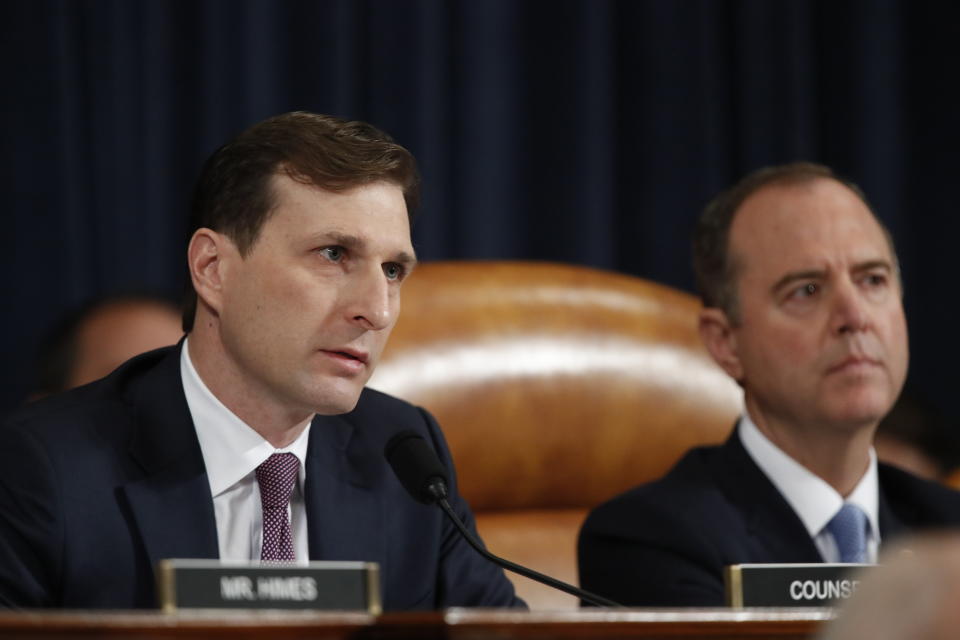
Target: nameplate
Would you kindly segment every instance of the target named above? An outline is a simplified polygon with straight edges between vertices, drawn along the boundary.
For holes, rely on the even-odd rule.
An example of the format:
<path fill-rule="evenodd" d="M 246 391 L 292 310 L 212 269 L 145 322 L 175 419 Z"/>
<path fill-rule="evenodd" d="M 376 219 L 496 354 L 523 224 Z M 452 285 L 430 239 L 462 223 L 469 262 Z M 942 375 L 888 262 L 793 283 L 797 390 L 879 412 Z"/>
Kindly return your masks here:
<path fill-rule="evenodd" d="M 159 561 L 157 575 L 160 606 L 166 613 L 182 609 L 295 609 L 364 611 L 378 616 L 382 611 L 380 593 L 378 564 L 365 562 L 312 562 L 305 566 L 262 565 L 258 562 L 242 563 L 187 559 L 167 559 Z"/>
<path fill-rule="evenodd" d="M 746 564 L 727 566 L 724 574 L 727 604 L 733 607 L 765 607 L 830 606 L 853 595 L 859 584 L 859 570 L 874 565 L 838 563 L 817 563 L 813 564 Z"/>

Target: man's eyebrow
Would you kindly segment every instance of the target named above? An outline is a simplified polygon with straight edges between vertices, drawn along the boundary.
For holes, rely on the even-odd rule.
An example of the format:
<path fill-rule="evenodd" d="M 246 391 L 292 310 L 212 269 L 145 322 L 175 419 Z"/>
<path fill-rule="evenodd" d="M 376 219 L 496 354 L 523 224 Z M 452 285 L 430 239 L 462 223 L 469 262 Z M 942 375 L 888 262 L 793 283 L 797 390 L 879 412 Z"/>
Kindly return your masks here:
<path fill-rule="evenodd" d="M 869 271 L 877 269 L 882 269 L 888 272 L 892 272 L 894 268 L 890 261 L 881 259 L 875 259 L 858 263 L 854 265 L 853 270 L 855 272 Z"/>
<path fill-rule="evenodd" d="M 364 249 L 367 243 L 361 238 L 357 236 L 337 231 L 328 231 L 319 233 L 314 236 L 314 241 L 320 243 L 331 243 L 339 245 L 349 249 Z"/>
<path fill-rule="evenodd" d="M 771 291 L 775 294 L 790 285 L 796 282 L 805 280 L 822 279 L 825 275 L 826 271 L 818 269 L 812 269 L 803 271 L 789 272 L 782 277 L 771 287 Z"/>
<path fill-rule="evenodd" d="M 775 293 L 798 281 L 821 279 L 826 276 L 826 271 L 818 269 L 807 270 L 792 272 L 788 273 L 782 277 L 771 287 L 771 291 Z M 881 259 L 874 259 L 856 263 L 852 268 L 853 273 L 859 273 L 876 269 L 882 269 L 888 272 L 893 272 L 893 266 L 889 261 Z"/>
<path fill-rule="evenodd" d="M 364 239 L 356 235 L 335 231 L 329 231 L 317 235 L 314 242 L 333 243 L 354 251 L 362 251 L 367 248 L 368 244 Z M 412 254 L 406 251 L 400 251 L 393 256 L 390 261 L 402 264 L 412 269 L 417 262 L 417 258 Z"/>
<path fill-rule="evenodd" d="M 393 261 L 402 264 L 412 270 L 417 264 L 418 260 L 416 256 L 404 251 L 402 251 L 395 255 Z"/>

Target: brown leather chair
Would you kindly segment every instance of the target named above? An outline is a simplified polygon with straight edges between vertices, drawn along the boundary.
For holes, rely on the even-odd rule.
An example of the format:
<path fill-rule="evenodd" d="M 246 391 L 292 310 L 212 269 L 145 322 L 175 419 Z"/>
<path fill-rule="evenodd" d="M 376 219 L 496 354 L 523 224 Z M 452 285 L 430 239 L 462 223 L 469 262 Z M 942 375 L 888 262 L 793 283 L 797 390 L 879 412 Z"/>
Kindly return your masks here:
<path fill-rule="evenodd" d="M 659 477 L 690 447 L 724 440 L 740 408 L 740 389 L 711 361 L 700 343 L 696 328 L 698 301 L 688 294 L 630 276 L 576 266 L 521 262 L 438 262 L 421 265 L 404 286 L 401 316 L 370 385 L 430 409 L 443 427 L 456 463 L 461 490 L 474 509 L 481 534 L 492 552 L 567 582 L 576 583 L 576 536 L 588 509 L 630 487 Z M 568 609 L 578 606 L 575 598 L 508 573 L 532 609 Z"/>

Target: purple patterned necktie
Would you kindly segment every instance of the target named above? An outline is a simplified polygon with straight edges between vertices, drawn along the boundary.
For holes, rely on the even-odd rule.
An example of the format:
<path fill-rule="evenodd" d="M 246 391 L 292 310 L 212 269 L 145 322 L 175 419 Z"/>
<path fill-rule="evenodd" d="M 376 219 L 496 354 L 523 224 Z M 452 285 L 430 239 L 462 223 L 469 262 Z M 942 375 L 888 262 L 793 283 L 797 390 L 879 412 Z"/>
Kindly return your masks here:
<path fill-rule="evenodd" d="M 260 491 L 262 507 L 263 534 L 261 560 L 269 562 L 290 562 L 295 560 L 290 520 L 288 516 L 288 507 L 294 484 L 298 476 L 299 462 L 293 453 L 279 453 L 272 455 L 256 469 L 256 476 Z"/>

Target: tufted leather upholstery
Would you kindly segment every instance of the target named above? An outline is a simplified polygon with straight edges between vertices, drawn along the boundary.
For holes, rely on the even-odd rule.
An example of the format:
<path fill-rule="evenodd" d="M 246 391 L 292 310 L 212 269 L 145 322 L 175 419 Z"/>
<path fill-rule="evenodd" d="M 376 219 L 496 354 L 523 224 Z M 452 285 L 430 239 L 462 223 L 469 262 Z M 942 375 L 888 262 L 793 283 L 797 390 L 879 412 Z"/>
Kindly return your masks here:
<path fill-rule="evenodd" d="M 696 330 L 697 300 L 688 294 L 633 277 L 583 267 L 545 263 L 491 262 L 438 262 L 421 265 L 404 287 L 401 317 L 370 385 L 430 409 L 442 425 L 456 461 L 461 490 L 476 512 L 479 530 L 492 552 L 558 578 L 576 584 L 575 543 L 580 524 L 591 507 L 636 484 L 660 477 L 690 446 L 723 441 L 740 408 L 740 389 L 715 366 L 701 345 Z M 539 609 L 573 608 L 576 599 L 510 574 L 530 606 Z"/>

